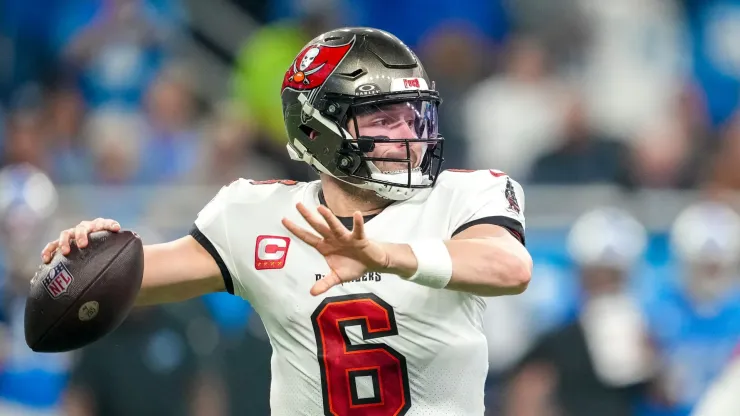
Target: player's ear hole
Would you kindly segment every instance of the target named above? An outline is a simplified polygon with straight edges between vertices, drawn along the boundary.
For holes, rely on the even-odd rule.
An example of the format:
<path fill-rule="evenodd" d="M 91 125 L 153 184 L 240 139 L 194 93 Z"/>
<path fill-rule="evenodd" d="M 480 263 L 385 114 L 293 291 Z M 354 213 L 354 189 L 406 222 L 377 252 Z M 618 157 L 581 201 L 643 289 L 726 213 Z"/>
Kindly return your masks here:
<path fill-rule="evenodd" d="M 306 125 L 300 125 L 299 129 L 310 138 L 308 139 L 314 140 L 319 134 L 316 130 L 312 129 L 308 126 Z"/>

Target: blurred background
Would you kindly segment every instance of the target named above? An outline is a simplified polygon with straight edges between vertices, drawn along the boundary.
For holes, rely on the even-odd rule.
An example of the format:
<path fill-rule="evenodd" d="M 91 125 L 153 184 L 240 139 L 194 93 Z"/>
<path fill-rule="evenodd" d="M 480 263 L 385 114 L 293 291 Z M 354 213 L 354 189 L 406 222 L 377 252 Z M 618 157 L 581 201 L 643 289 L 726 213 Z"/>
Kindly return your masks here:
<path fill-rule="evenodd" d="M 740 199 L 740 0 L 25 0 L 0 1 L 0 415 L 268 415 L 270 346 L 259 318 L 245 301 L 221 293 L 185 303 L 137 310 L 114 335 L 73 354 L 38 355 L 27 349 L 23 334 L 23 298 L 44 243 L 80 220 L 107 216 L 140 233 L 146 244 L 164 241 L 186 234 L 200 208 L 223 186 L 235 178 L 314 180 L 306 165 L 288 161 L 278 91 L 286 69 L 306 41 L 333 27 L 363 25 L 391 31 L 417 52 L 442 94 L 441 130 L 446 140 L 446 168 L 502 169 L 523 184 L 526 193 L 527 243 L 536 263 L 532 282 L 523 296 L 490 299 L 485 324 L 491 355 L 486 397 L 488 415 L 529 416 L 574 415 L 686 415 L 731 360 L 740 340 Z"/>

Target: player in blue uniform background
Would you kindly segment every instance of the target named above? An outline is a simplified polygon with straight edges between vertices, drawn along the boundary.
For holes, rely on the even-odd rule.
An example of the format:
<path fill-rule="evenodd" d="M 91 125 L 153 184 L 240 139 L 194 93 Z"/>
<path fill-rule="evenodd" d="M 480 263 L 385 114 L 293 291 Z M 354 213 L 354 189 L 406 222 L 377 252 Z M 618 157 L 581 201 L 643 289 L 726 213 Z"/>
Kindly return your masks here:
<path fill-rule="evenodd" d="M 740 287 L 737 276 L 740 257 L 740 218 L 728 207 L 719 203 L 701 202 L 687 208 L 677 217 L 670 234 L 671 249 L 675 260 L 672 267 L 666 271 L 647 298 L 645 306 L 652 338 L 660 356 L 658 381 L 651 397 L 642 407 L 640 416 L 684 416 L 689 414 L 715 378 L 720 374 L 729 361 L 740 338 Z"/>

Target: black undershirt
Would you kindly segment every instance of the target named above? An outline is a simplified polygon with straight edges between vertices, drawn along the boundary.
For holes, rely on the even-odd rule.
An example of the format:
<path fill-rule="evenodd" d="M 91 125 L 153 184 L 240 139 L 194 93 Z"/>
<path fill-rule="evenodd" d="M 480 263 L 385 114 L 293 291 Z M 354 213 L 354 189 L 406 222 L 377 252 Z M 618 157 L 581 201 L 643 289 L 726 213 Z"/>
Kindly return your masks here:
<path fill-rule="evenodd" d="M 351 231 L 353 227 L 353 217 L 343 217 L 337 216 L 341 223 Z M 318 193 L 318 197 L 320 204 L 328 208 L 324 195 L 323 190 L 320 189 Z M 379 214 L 373 214 L 369 215 L 363 216 L 363 221 L 366 223 L 378 215 Z"/>

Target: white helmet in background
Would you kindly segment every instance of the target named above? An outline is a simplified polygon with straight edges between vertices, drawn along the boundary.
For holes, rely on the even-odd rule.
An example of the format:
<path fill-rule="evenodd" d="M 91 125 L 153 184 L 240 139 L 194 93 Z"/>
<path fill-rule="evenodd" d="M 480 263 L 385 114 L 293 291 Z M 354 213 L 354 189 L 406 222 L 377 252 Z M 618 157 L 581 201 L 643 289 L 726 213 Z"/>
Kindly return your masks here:
<path fill-rule="evenodd" d="M 581 268 L 583 297 L 578 320 L 583 332 L 587 349 L 596 375 L 602 383 L 610 386 L 621 387 L 647 381 L 652 375 L 651 355 L 644 347 L 646 324 L 637 301 L 627 289 L 628 275 L 632 268 L 641 261 L 647 242 L 647 232 L 644 226 L 626 211 L 612 207 L 594 209 L 584 214 L 574 223 L 568 238 L 568 248 L 573 259 Z"/>
<path fill-rule="evenodd" d="M 671 232 L 672 250 L 684 266 L 680 277 L 682 283 L 690 296 L 700 302 L 711 302 L 720 297 L 736 284 L 738 272 L 737 266 L 740 259 L 740 217 L 730 206 L 717 202 L 703 201 L 690 206 L 680 213 L 673 225 Z"/>
<path fill-rule="evenodd" d="M 645 249 L 647 238 L 647 232 L 640 222 L 624 210 L 612 207 L 604 207 L 587 212 L 577 219 L 572 227 L 567 240 L 567 247 L 572 259 L 581 266 L 594 266 L 614 268 L 624 270 L 633 266 L 641 257 Z"/>
<path fill-rule="evenodd" d="M 691 205 L 679 214 L 672 227 L 671 234 L 671 244 L 674 252 L 683 263 L 709 263 L 727 265 L 732 265 L 740 261 L 740 217 L 733 209 L 726 205 L 718 202 L 705 201 Z"/>

